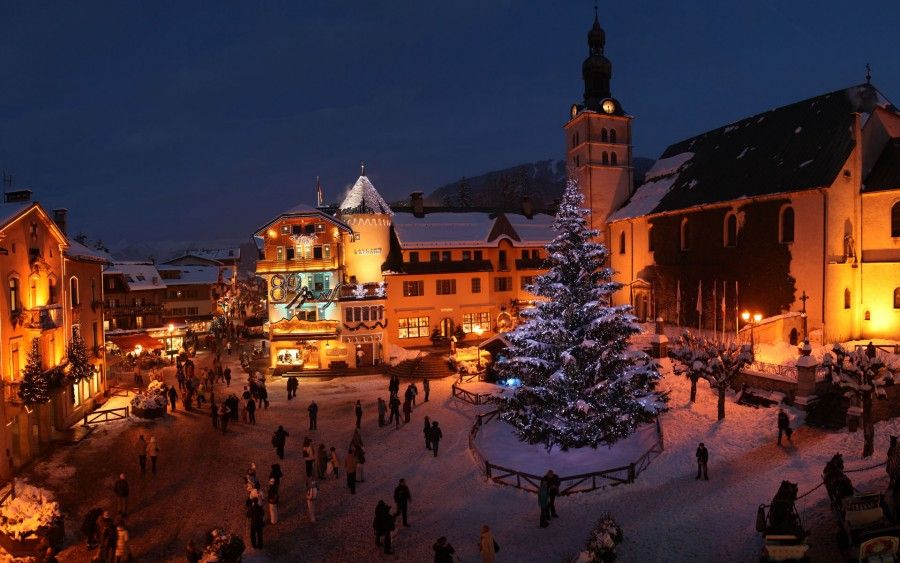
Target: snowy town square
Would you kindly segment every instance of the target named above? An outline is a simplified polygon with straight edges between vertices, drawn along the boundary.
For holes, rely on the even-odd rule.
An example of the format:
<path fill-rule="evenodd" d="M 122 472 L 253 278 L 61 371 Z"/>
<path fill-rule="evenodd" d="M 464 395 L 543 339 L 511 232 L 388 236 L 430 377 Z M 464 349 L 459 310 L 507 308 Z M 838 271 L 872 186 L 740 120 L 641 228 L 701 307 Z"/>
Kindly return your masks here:
<path fill-rule="evenodd" d="M 842 3 L 645 2 L 289 2 L 143 3 L 121 2 L 6 5 L 0 51 L 7 85 L 0 97 L 0 563 L 345 563 L 354 562 L 514 563 L 900 562 L 900 131 L 899 2 L 871 2 L 850 16 Z"/>

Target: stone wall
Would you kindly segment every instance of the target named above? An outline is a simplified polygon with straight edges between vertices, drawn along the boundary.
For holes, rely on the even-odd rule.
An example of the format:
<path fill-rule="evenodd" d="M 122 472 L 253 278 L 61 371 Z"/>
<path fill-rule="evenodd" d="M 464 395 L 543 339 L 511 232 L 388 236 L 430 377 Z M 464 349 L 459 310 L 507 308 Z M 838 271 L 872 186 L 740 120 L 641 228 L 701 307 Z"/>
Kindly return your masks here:
<path fill-rule="evenodd" d="M 732 387 L 735 392 L 739 391 L 745 383 L 749 387 L 767 391 L 783 393 L 787 404 L 792 404 L 797 391 L 798 382 L 756 372 L 742 371 L 735 381 Z"/>

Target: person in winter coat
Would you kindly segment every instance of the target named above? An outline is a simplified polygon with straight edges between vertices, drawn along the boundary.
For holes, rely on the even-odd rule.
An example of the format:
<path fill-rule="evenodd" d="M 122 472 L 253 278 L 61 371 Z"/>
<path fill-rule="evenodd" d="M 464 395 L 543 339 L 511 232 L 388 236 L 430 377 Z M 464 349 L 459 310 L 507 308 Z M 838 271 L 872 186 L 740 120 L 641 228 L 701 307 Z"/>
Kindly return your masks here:
<path fill-rule="evenodd" d="M 410 417 L 412 410 L 412 406 L 411 402 L 408 398 L 403 404 L 404 423 L 410 423 Z"/>
<path fill-rule="evenodd" d="M 278 485 L 275 478 L 270 478 L 267 493 L 267 501 L 270 520 L 271 524 L 277 524 L 278 520 L 278 514 L 279 492 Z"/>
<path fill-rule="evenodd" d="M 365 464 L 366 462 L 365 451 L 361 445 L 358 446 L 353 446 L 353 449 L 357 464 L 356 473 L 356 482 L 365 482 Z"/>
<path fill-rule="evenodd" d="M 120 521 L 117 526 L 116 530 L 115 559 L 116 563 L 127 563 L 129 560 L 130 549 L 129 548 L 129 535 L 127 530 L 123 521 Z"/>
<path fill-rule="evenodd" d="M 101 562 L 106 562 L 114 560 L 117 541 L 116 527 L 109 513 L 105 510 L 99 522 L 99 536 L 100 540 L 98 557 Z"/>
<path fill-rule="evenodd" d="M 292 399 L 292 398 L 296 397 L 297 391 L 299 385 L 298 380 L 295 376 L 289 376 L 288 380 L 286 385 L 288 393 L 288 400 Z"/>
<path fill-rule="evenodd" d="M 363 412 L 360 400 L 357 400 L 355 405 L 356 427 L 357 429 L 361 428 L 361 421 Z"/>
<path fill-rule="evenodd" d="M 351 494 L 355 494 L 357 462 L 353 447 L 351 446 L 345 459 L 345 467 L 347 475 L 346 478 L 348 487 L 350 490 Z"/>
<path fill-rule="evenodd" d="M 432 424 L 430 437 L 431 439 L 432 450 L 435 458 L 438 454 L 439 443 L 442 438 L 442 432 L 437 421 L 433 421 Z"/>
<path fill-rule="evenodd" d="M 430 382 L 427 377 L 423 379 L 422 383 L 424 396 L 423 402 L 428 402 L 430 393 Z"/>
<path fill-rule="evenodd" d="M 257 497 L 252 500 L 247 510 L 247 516 L 250 526 L 251 546 L 258 549 L 263 548 L 263 531 L 265 515 Z"/>
<path fill-rule="evenodd" d="M 219 418 L 221 425 L 223 435 L 227 432 L 227 428 L 230 418 L 231 411 L 227 404 L 227 400 L 222 403 L 219 409 Z"/>
<path fill-rule="evenodd" d="M 315 505 L 318 493 L 318 485 L 316 480 L 310 479 L 307 484 L 306 497 L 306 502 L 308 511 L 308 515 L 311 523 L 316 523 L 315 510 Z"/>
<path fill-rule="evenodd" d="M 558 517 L 555 506 L 555 500 L 559 493 L 560 487 L 560 479 L 551 469 L 545 474 L 544 478 L 547 482 L 548 487 L 549 505 L 550 516 L 554 518 Z"/>
<path fill-rule="evenodd" d="M 147 447 L 147 454 L 151 461 L 151 472 L 154 476 L 156 474 L 157 462 L 157 458 L 159 451 L 159 447 L 155 437 L 151 437 Z"/>
<path fill-rule="evenodd" d="M 392 422 L 396 421 L 395 429 L 399 429 L 400 423 L 400 401 L 396 394 L 392 394 L 390 398 L 389 407 L 390 405 L 390 418 L 388 424 Z"/>
<path fill-rule="evenodd" d="M 417 397 L 418 393 L 418 389 L 414 382 L 409 384 L 409 388 L 411 392 L 411 401 L 413 406 L 417 405 L 416 404 Z"/>
<path fill-rule="evenodd" d="M 141 475 L 145 475 L 146 471 L 147 453 L 147 443 L 143 435 L 140 435 L 136 447 L 138 457 Z"/>
<path fill-rule="evenodd" d="M 389 382 L 389 394 L 394 395 L 398 395 L 400 386 L 399 376 L 393 374 Z"/>
<path fill-rule="evenodd" d="M 271 468 L 269 476 L 270 480 L 274 479 L 275 484 L 277 488 L 280 488 L 280 482 L 283 476 L 282 470 L 280 464 L 271 464 Z"/>
<path fill-rule="evenodd" d="M 434 559 L 434 563 L 453 563 L 453 555 L 455 551 L 451 544 L 446 540 L 448 538 L 441 536 L 433 546 L 433 549 L 435 553 Z"/>
<path fill-rule="evenodd" d="M 170 410 L 175 413 L 176 407 L 176 402 L 178 395 L 174 387 L 170 387 L 168 391 L 168 396 L 171 406 Z"/>
<path fill-rule="evenodd" d="M 787 414 L 783 409 L 779 409 L 778 418 L 778 436 L 777 445 L 781 446 L 782 434 L 787 436 L 788 441 L 792 443 L 792 430 L 790 426 L 790 420 Z"/>
<path fill-rule="evenodd" d="M 385 401 L 380 396 L 377 401 L 377 409 L 378 413 L 379 427 L 385 427 L 385 417 L 387 413 L 387 407 Z"/>
<path fill-rule="evenodd" d="M 286 439 L 289 435 L 284 429 L 282 425 L 280 425 L 273 435 L 272 444 L 276 449 L 276 453 L 280 459 L 284 460 L 284 450 L 286 442 Z"/>
<path fill-rule="evenodd" d="M 218 422 L 219 420 L 219 408 L 214 400 L 210 400 L 210 410 L 213 428 L 218 430 L 219 426 Z"/>
<path fill-rule="evenodd" d="M 222 376 L 226 384 L 226 387 L 230 386 L 231 378 L 231 371 L 230 367 L 226 367 L 222 373 Z M 221 370 L 221 366 L 219 369 Z"/>
<path fill-rule="evenodd" d="M 431 442 L 431 424 L 429 416 L 424 416 L 424 426 L 423 430 L 425 442 L 426 449 L 430 451 L 432 449 Z"/>
<path fill-rule="evenodd" d="M 488 525 L 484 524 L 482 528 L 479 543 L 479 550 L 481 554 L 483 563 L 494 563 L 496 560 L 496 553 L 499 546 L 496 541 L 495 541 Z"/>
<path fill-rule="evenodd" d="M 394 498 L 397 508 L 397 513 L 395 517 L 398 515 L 402 516 L 402 522 L 404 527 L 408 527 L 408 507 L 411 500 L 411 493 L 404 479 L 401 478 L 398 485 L 394 491 Z"/>
<path fill-rule="evenodd" d="M 379 500 L 376 507 L 373 525 L 377 545 L 381 547 L 382 543 L 381 538 L 384 537 L 384 554 L 391 554 L 391 532 L 395 529 L 394 518 L 391 514 L 390 510 L 390 506 L 386 504 L 383 500 Z"/>
<path fill-rule="evenodd" d="M 550 515 L 549 504 L 549 486 L 545 480 L 542 480 L 539 487 L 538 494 L 538 501 L 540 512 L 540 527 L 544 528 L 549 526 Z"/>
<path fill-rule="evenodd" d="M 114 491 L 117 501 L 117 510 L 120 515 L 123 516 L 127 515 L 127 504 L 129 493 L 129 486 L 124 473 L 121 473 L 114 485 Z"/>
<path fill-rule="evenodd" d="M 315 452 L 312 441 L 309 437 L 305 437 L 302 448 L 302 453 L 305 464 L 307 478 L 312 477 L 315 459 L 316 459 Z"/>
<path fill-rule="evenodd" d="M 256 423 L 256 418 L 255 414 L 257 409 L 256 401 L 252 397 L 247 401 L 246 405 L 248 420 L 249 423 L 255 425 Z"/>
<path fill-rule="evenodd" d="M 329 461 L 335 478 L 338 478 L 339 476 L 340 461 L 337 453 L 335 447 L 331 447 L 329 454 Z"/>
<path fill-rule="evenodd" d="M 701 471 L 705 480 L 708 480 L 708 472 L 707 465 L 708 467 L 709 454 L 707 449 L 703 443 L 700 443 L 696 451 L 696 456 L 698 467 L 696 479 L 701 479 Z"/>
<path fill-rule="evenodd" d="M 309 419 L 309 429 L 313 430 L 317 429 L 317 418 L 318 406 L 314 400 L 313 400 L 308 407 Z"/>
<path fill-rule="evenodd" d="M 316 464 L 318 479 L 321 480 L 325 479 L 329 455 L 324 444 L 320 443 L 317 448 L 316 453 Z"/>

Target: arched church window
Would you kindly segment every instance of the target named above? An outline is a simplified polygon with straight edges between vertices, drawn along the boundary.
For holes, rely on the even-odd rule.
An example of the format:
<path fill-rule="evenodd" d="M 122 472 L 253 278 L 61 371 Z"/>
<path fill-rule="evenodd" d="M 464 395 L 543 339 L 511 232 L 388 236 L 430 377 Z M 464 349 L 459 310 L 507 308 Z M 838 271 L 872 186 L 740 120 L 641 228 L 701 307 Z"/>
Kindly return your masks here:
<path fill-rule="evenodd" d="M 603 152 L 602 153 L 602 164 L 604 165 L 608 165 L 609 163 L 609 156 L 607 152 L 605 151 Z"/>
<path fill-rule="evenodd" d="M 690 249 L 690 225 L 688 219 L 684 218 L 681 223 L 680 234 L 680 248 L 683 252 Z"/>
<path fill-rule="evenodd" d="M 850 309 L 851 307 L 851 293 L 849 289 L 850 288 L 845 288 L 844 295 L 844 309 Z"/>
<path fill-rule="evenodd" d="M 616 167 L 617 163 L 617 155 L 615 152 L 611 152 L 613 153 L 610 153 L 610 164 Z"/>
<path fill-rule="evenodd" d="M 893 295 L 893 303 L 894 309 L 900 309 L 900 287 L 896 288 L 895 289 Z"/>
<path fill-rule="evenodd" d="M 602 128 L 601 131 L 601 142 L 608 142 L 608 132 L 606 128 Z"/>
<path fill-rule="evenodd" d="M 615 129 L 610 129 L 609 134 L 609 142 L 611 143 L 615 143 L 617 142 L 617 138 L 616 131 Z"/>

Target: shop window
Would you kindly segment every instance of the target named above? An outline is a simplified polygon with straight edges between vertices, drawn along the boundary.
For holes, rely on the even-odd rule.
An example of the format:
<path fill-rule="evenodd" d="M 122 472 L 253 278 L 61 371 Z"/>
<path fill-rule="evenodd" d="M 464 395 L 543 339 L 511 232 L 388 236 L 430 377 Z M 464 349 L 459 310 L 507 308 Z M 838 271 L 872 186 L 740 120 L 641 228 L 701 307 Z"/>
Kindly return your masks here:
<path fill-rule="evenodd" d="M 484 332 L 490 331 L 491 325 L 490 312 L 481 312 L 477 313 L 463 314 L 462 328 L 465 333 L 471 333 L 479 329 Z"/>
<path fill-rule="evenodd" d="M 426 337 L 430 336 L 430 319 L 427 317 L 420 317 L 402 318 L 398 319 L 398 337 L 401 339 Z"/>
<path fill-rule="evenodd" d="M 788 206 L 783 209 L 781 214 L 780 229 L 780 242 L 785 243 L 790 243 L 794 242 L 795 230 L 795 215 L 792 207 Z"/>

